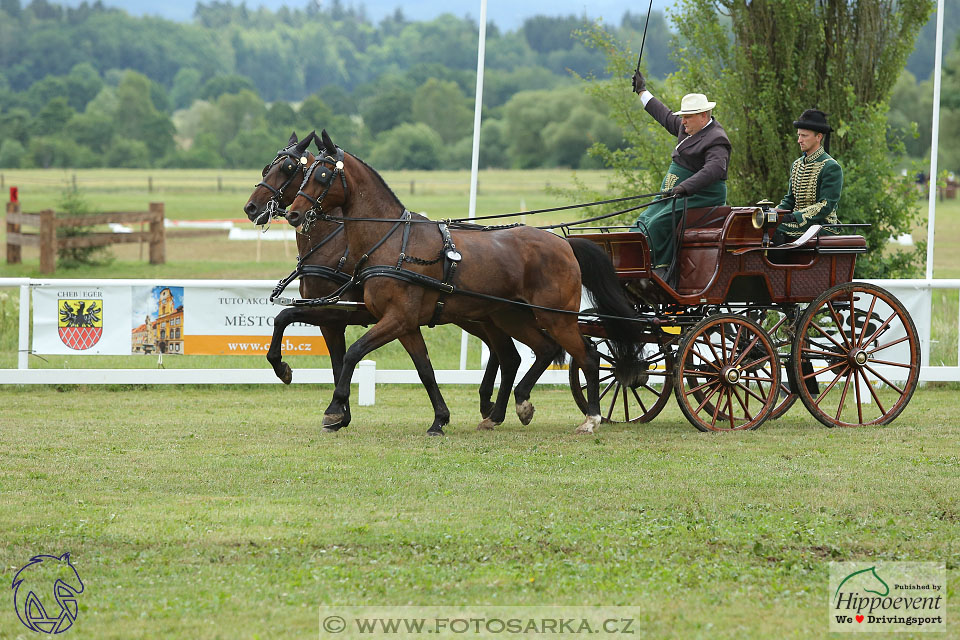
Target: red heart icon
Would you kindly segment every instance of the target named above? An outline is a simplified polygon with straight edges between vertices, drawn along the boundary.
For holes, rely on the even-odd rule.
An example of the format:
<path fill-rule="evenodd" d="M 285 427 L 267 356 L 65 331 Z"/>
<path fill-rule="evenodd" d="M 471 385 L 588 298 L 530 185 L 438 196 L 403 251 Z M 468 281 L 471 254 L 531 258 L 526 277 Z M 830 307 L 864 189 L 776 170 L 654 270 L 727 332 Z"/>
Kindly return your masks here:
<path fill-rule="evenodd" d="M 858 623 L 862 623 L 864 619 L 864 616 L 862 615 L 859 615 L 855 616 L 856 620 Z"/>

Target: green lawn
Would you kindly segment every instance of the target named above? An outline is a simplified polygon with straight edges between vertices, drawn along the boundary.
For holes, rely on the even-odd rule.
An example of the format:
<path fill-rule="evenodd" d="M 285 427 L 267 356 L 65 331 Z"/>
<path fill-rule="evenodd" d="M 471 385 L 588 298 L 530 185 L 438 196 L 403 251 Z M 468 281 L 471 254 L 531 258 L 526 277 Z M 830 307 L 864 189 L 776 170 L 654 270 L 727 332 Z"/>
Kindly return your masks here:
<path fill-rule="evenodd" d="M 652 425 L 603 427 L 595 438 L 572 435 L 579 416 L 567 390 L 538 389 L 533 396 L 539 411 L 528 428 L 512 416 L 495 432 L 474 431 L 478 416 L 472 388 L 446 388 L 453 417 L 446 439 L 425 437 L 430 407 L 421 388 L 395 387 L 380 390 L 377 407 L 354 407 L 354 423 L 340 434 L 321 434 L 317 425 L 330 388 L 0 389 L 0 562 L 5 583 L 33 555 L 69 552 L 85 584 L 80 616 L 69 638 L 317 638 L 319 605 L 625 605 L 643 611 L 638 637 L 713 638 L 809 638 L 827 636 L 829 561 L 943 561 L 948 567 L 950 630 L 960 614 L 957 567 L 960 556 L 960 428 L 955 417 L 955 390 L 923 390 L 895 424 L 885 428 L 828 430 L 798 409 L 752 433 L 700 434 L 670 405 Z M 0 638 L 27 637 L 9 605 L 0 612 Z"/>

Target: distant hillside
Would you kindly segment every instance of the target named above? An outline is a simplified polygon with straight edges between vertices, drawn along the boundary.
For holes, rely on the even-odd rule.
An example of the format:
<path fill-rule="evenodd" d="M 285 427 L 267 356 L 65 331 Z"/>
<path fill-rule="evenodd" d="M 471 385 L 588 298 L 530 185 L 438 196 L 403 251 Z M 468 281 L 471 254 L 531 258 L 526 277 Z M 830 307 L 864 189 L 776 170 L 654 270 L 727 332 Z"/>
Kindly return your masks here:
<path fill-rule="evenodd" d="M 627 0 L 525 0 L 521 3 L 514 0 L 488 0 L 488 20 L 494 23 L 501 29 L 514 30 L 520 27 L 524 19 L 537 15 L 553 16 L 574 14 L 579 16 L 585 13 L 589 18 L 603 18 L 605 22 L 618 22 L 625 12 L 645 13 L 645 3 Z M 346 8 L 362 8 L 367 17 L 376 22 L 395 13 L 399 7 L 408 20 L 430 20 L 444 13 L 452 13 L 459 17 L 469 15 L 475 19 L 479 17 L 480 0 L 470 0 L 453 3 L 443 0 L 343 0 L 340 4 Z M 148 3 L 141 0 L 103 0 L 105 6 L 120 8 L 135 16 L 154 15 L 181 22 L 192 21 L 196 0 L 168 0 L 158 3 Z M 308 0 L 252 0 L 245 2 L 238 0 L 235 5 L 245 4 L 252 9 L 262 6 L 275 11 L 283 6 L 302 8 L 313 3 Z M 653 0 L 653 8 L 661 10 L 674 4 L 674 0 Z M 321 8 L 330 8 L 335 4 L 335 0 L 315 0 Z M 63 4 L 76 7 L 85 0 L 67 0 Z"/>

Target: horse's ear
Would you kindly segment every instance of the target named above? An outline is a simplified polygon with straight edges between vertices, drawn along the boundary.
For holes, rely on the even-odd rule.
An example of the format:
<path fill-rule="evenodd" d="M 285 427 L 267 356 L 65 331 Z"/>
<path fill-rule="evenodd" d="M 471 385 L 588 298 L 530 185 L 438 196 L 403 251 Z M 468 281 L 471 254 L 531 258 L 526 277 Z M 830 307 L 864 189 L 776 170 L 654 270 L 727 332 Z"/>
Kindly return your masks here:
<path fill-rule="evenodd" d="M 332 155 L 336 154 L 337 148 L 330 137 L 324 128 L 321 134 L 323 145 L 326 151 Z"/>
<path fill-rule="evenodd" d="M 288 146 L 294 144 L 298 142 L 298 137 L 294 130 L 291 135 L 290 139 L 288 141 Z"/>
<path fill-rule="evenodd" d="M 69 564 L 70 558 L 70 554 L 68 551 L 59 557 L 59 560 L 68 562 Z"/>
<path fill-rule="evenodd" d="M 311 141 L 315 136 L 315 132 L 312 132 L 306 136 L 297 144 L 296 149 L 297 153 L 301 154 L 306 151 Z"/>

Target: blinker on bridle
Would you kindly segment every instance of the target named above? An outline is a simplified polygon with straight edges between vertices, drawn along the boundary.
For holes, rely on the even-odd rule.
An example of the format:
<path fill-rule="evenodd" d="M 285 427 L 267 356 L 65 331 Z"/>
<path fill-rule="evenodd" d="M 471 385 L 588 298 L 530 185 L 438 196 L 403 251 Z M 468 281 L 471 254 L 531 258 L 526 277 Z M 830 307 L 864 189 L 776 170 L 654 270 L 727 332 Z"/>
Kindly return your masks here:
<path fill-rule="evenodd" d="M 297 195 L 306 198 L 313 206 L 306 212 L 301 229 L 301 233 L 308 233 L 313 223 L 326 216 L 322 210 L 322 203 L 329 191 L 337 175 L 340 175 L 342 186 L 345 194 L 347 189 L 344 167 L 344 151 L 337 146 L 335 156 L 329 155 L 323 157 L 317 156 L 314 162 L 305 173 L 300 190 Z M 317 199 L 304 191 L 312 177 L 324 189 Z"/>
<path fill-rule="evenodd" d="M 284 191 L 295 180 L 297 168 L 304 168 L 308 161 L 305 155 L 296 153 L 297 142 L 285 148 L 278 151 L 275 160 L 263 167 L 262 176 L 265 179 L 271 168 L 279 163 L 281 172 L 288 177 L 279 188 L 272 187 L 263 180 L 257 184 L 255 188 L 263 187 L 271 192 L 271 197 L 268 201 L 262 214 L 258 218 L 255 224 L 263 225 L 274 219 L 282 216 L 285 208 L 281 207 L 280 202 Z"/>

